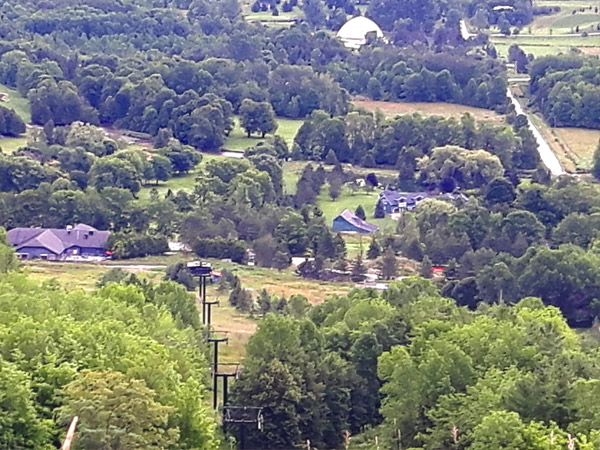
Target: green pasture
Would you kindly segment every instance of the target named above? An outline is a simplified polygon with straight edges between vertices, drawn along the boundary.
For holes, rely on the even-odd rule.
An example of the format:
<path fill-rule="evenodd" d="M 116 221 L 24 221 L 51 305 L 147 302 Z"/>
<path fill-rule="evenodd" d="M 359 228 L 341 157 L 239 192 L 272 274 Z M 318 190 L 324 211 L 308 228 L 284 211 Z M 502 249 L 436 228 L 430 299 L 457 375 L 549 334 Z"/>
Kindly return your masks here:
<path fill-rule="evenodd" d="M 537 57 L 538 56 L 555 55 L 561 53 L 567 53 L 571 48 L 575 48 L 585 51 L 593 51 L 600 46 L 600 36 L 590 36 L 586 37 L 576 36 L 546 36 L 526 35 L 522 34 L 517 36 L 503 37 L 492 36 L 490 40 L 501 55 L 506 56 L 511 45 L 516 44 L 523 49 L 526 53 L 530 53 Z"/>
<path fill-rule="evenodd" d="M 22 118 L 24 122 L 29 123 L 31 120 L 31 115 L 30 106 L 29 102 L 27 98 L 21 96 L 19 92 L 15 90 L 4 85 L 0 84 L 0 92 L 8 94 L 8 100 L 0 102 L 0 106 L 3 106 L 7 108 L 12 109 Z"/>
<path fill-rule="evenodd" d="M 347 185 L 343 186 L 341 196 L 337 199 L 333 201 L 329 195 L 329 188 L 326 184 L 323 189 L 318 198 L 317 203 L 319 207 L 323 212 L 327 224 L 331 227 L 333 219 L 346 209 L 354 212 L 360 204 L 365 210 L 367 221 L 376 225 L 382 229 L 395 227 L 395 222 L 388 217 L 381 219 L 375 219 L 373 216 L 378 197 L 380 191 L 376 189 L 370 192 L 364 190 L 360 190 L 353 193 Z"/>
<path fill-rule="evenodd" d="M 236 116 L 234 128 L 227 139 L 223 147 L 224 150 L 231 151 L 237 151 L 242 152 L 249 148 L 253 147 L 265 140 L 256 134 L 248 137 L 246 132 L 241 127 L 239 118 Z M 285 139 L 285 140 L 290 148 L 293 143 L 296 134 L 303 122 L 302 120 L 298 120 L 282 118 L 277 118 L 278 127 L 274 134 L 278 135 Z"/>

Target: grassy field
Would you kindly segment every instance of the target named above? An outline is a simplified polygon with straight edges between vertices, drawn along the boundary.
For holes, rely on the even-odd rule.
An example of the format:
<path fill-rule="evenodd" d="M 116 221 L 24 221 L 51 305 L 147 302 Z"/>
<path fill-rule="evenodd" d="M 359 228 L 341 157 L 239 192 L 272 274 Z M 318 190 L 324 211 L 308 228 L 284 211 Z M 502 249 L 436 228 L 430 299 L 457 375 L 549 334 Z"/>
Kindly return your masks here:
<path fill-rule="evenodd" d="M 441 103 L 411 102 L 389 102 L 366 100 L 356 100 L 352 102 L 355 107 L 364 109 L 373 112 L 379 110 L 387 117 L 394 117 L 398 115 L 418 113 L 425 115 L 438 115 L 448 117 L 460 117 L 467 112 L 474 116 L 476 120 L 499 122 L 503 121 L 504 117 L 490 110 L 455 104 Z"/>
<path fill-rule="evenodd" d="M 289 161 L 284 163 L 283 170 L 284 189 L 287 194 L 295 194 L 298 180 L 305 166 L 310 163 L 314 168 L 318 167 L 319 163 L 306 161 Z M 368 168 L 354 166 L 350 164 L 342 164 L 344 170 L 352 172 L 356 174 L 365 176 L 369 173 L 375 173 L 379 179 L 384 179 L 389 178 L 396 179 L 398 175 L 398 171 L 394 169 Z M 323 164 L 326 170 L 331 170 L 334 166 Z"/>
<path fill-rule="evenodd" d="M 202 153 L 202 160 L 197 167 L 185 175 L 172 178 L 166 182 L 162 182 L 157 185 L 151 184 L 143 186 L 139 194 L 139 199 L 146 199 L 149 197 L 151 190 L 155 188 L 161 196 L 166 194 L 166 192 L 170 189 L 174 192 L 181 190 L 191 192 L 194 188 L 195 180 L 201 167 L 209 161 L 211 160 L 225 158 L 225 156 L 214 154 Z"/>
<path fill-rule="evenodd" d="M 543 136 L 549 143 L 565 170 L 570 173 L 574 173 L 578 170 L 590 170 L 592 165 L 592 160 L 593 154 L 600 141 L 600 130 L 592 130 L 580 128 L 556 128 L 552 127 L 538 114 L 530 114 L 530 118 L 538 128 Z"/>
<path fill-rule="evenodd" d="M 583 1 L 561 2 L 545 1 L 538 4 L 545 6 L 558 6 L 562 9 L 556 14 L 536 16 L 533 22 L 521 30 L 521 34 L 546 35 L 552 34 L 554 35 L 575 33 L 577 25 L 579 28 L 579 32 L 588 31 L 595 31 L 594 28 L 600 21 L 600 13 L 594 12 L 594 7 L 598 6 L 598 2 L 587 2 Z M 581 12 L 579 8 L 585 8 L 585 12 Z M 575 14 L 572 13 L 576 10 Z"/>
<path fill-rule="evenodd" d="M 5 93 L 9 95 L 8 101 L 0 102 L 0 105 L 6 107 L 10 109 L 14 109 L 17 114 L 28 124 L 31 120 L 31 114 L 29 102 L 28 100 L 20 95 L 19 92 L 4 85 L 0 84 L 0 92 Z"/>
<path fill-rule="evenodd" d="M 236 151 L 243 152 L 248 148 L 253 147 L 264 140 L 255 134 L 249 138 L 247 137 L 247 133 L 241 128 L 239 118 L 235 117 L 235 126 L 224 145 L 224 150 L 231 151 Z M 277 118 L 278 128 L 275 133 L 285 139 L 288 145 L 291 146 L 298 130 L 304 121 L 300 120 L 297 120 L 282 118 Z"/>
<path fill-rule="evenodd" d="M 298 8 L 294 8 L 291 12 L 286 12 L 280 11 L 278 16 L 273 16 L 271 11 L 263 11 L 255 13 L 254 12 L 247 14 L 244 18 L 248 21 L 275 22 L 283 22 L 290 21 L 303 17 L 302 11 Z"/>
<path fill-rule="evenodd" d="M 354 193 L 346 186 L 343 187 L 340 197 L 334 201 L 329 195 L 327 184 L 324 187 L 317 200 L 318 205 L 323 212 L 327 224 L 331 226 L 333 219 L 347 208 L 353 212 L 360 205 L 362 205 L 367 217 L 367 221 L 376 225 L 383 229 L 395 227 L 395 221 L 387 217 L 383 219 L 377 219 L 373 218 L 374 209 L 380 190 L 375 190 L 371 192 L 367 192 L 362 190 Z"/>
<path fill-rule="evenodd" d="M 14 152 L 20 148 L 27 145 L 28 139 L 27 137 L 0 137 L 0 149 L 5 153 L 9 154 Z"/>
<path fill-rule="evenodd" d="M 72 289 L 93 290 L 99 278 L 114 265 L 131 266 L 125 270 L 154 281 L 160 281 L 164 274 L 164 269 L 160 267 L 153 268 L 141 267 L 139 265 L 166 265 L 181 261 L 187 261 L 194 259 L 193 255 L 178 254 L 167 256 L 158 256 L 98 264 L 65 263 L 37 261 L 25 262 L 23 269 L 33 278 L 42 282 L 56 280 L 63 286 Z M 238 275 L 244 287 L 256 293 L 264 288 L 272 295 L 289 297 L 295 294 L 305 295 L 311 303 L 320 303 L 330 296 L 347 294 L 354 286 L 350 283 L 329 283 L 302 279 L 290 269 L 280 272 L 275 270 L 229 263 L 216 260 L 210 260 L 216 270 L 226 269 Z M 245 354 L 245 345 L 257 327 L 257 318 L 240 313 L 228 304 L 229 291 L 219 291 L 216 286 L 209 286 L 207 294 L 210 300 L 219 300 L 220 306 L 212 308 L 213 328 L 225 332 L 229 338 L 229 344 L 221 348 L 224 362 L 239 362 Z"/>
<path fill-rule="evenodd" d="M 491 37 L 490 39 L 500 55 L 507 56 L 510 45 L 517 44 L 528 54 L 530 53 L 537 57 L 562 53 L 567 53 L 570 48 L 578 48 L 583 52 L 593 54 L 600 46 L 600 36 L 590 36 L 586 37 L 576 36 L 565 36 L 555 35 L 551 37 L 538 35 L 526 35 L 522 34 L 517 36 L 503 37 Z"/>
<path fill-rule="evenodd" d="M 552 131 L 559 141 L 569 148 L 571 153 L 574 154 L 577 159 L 577 166 L 587 169 L 590 169 L 592 165 L 592 158 L 594 152 L 600 143 L 600 130 L 593 130 L 577 128 L 553 128 Z"/>
<path fill-rule="evenodd" d="M 17 91 L 4 85 L 0 84 L 0 92 L 8 94 L 8 100 L 0 102 L 0 106 L 12 109 L 28 124 L 31 120 L 30 106 L 28 100 L 20 95 Z M 21 147 L 27 145 L 27 137 L 23 136 L 19 137 L 0 137 L 0 148 L 5 153 L 12 153 Z"/>

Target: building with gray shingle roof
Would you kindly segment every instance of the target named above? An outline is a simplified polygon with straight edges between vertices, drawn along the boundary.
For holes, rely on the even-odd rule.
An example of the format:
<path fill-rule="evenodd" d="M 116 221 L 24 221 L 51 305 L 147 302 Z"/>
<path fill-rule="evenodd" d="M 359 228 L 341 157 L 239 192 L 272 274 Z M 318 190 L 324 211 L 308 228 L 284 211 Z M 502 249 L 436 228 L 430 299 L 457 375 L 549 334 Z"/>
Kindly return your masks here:
<path fill-rule="evenodd" d="M 78 256 L 83 257 L 104 257 L 108 255 L 106 246 L 110 231 L 100 231 L 88 225 L 80 224 L 64 229 L 29 228 L 16 228 L 8 231 L 7 236 L 9 241 L 21 259 L 39 258 L 57 260 Z"/>
<path fill-rule="evenodd" d="M 333 220 L 333 231 L 344 232 L 371 233 L 378 231 L 378 227 L 361 219 L 347 209 Z"/>

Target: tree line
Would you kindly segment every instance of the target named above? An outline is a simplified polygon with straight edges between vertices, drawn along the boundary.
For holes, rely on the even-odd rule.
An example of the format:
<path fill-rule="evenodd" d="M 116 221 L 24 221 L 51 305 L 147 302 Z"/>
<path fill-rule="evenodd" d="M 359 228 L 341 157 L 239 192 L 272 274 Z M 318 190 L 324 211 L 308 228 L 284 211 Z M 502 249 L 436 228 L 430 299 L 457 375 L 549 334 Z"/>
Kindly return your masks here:
<path fill-rule="evenodd" d="M 31 101 L 33 123 L 43 125 L 51 120 L 57 125 L 67 125 L 75 121 L 113 125 L 153 135 L 166 128 L 184 144 L 211 151 L 221 147 L 232 126 L 231 114 L 238 113 L 243 101 L 268 102 L 279 117 L 303 118 L 318 108 L 332 115 L 345 114 L 349 109 L 348 93 L 362 93 L 376 99 L 455 102 L 502 110 L 507 106 L 502 66 L 490 56 L 474 56 L 469 47 L 440 37 L 435 48 L 423 41 L 424 48 L 398 41 L 403 49 L 374 42 L 356 55 L 327 33 L 313 33 L 311 29 L 323 26 L 308 13 L 307 25 L 275 30 L 248 24 L 241 18 L 239 5 L 234 1 L 212 3 L 201 0 L 183 3 L 188 15 L 175 14 L 167 8 L 140 8 L 133 3 L 87 2 L 87 7 L 58 2 L 42 12 L 36 11 L 34 5 L 22 0 L 9 0 L 4 6 L 7 12 L 0 21 L 10 32 L 0 53 L 0 82 L 16 89 Z M 323 7 L 318 0 L 314 0 L 305 12 Z M 329 7 L 336 12 L 346 7 L 333 2 Z M 457 27 L 445 21 L 442 26 L 446 31 Z M 70 51 L 64 52 L 56 42 L 66 45 Z"/>
<path fill-rule="evenodd" d="M 434 185 L 449 176 L 461 187 L 479 187 L 507 171 L 516 175 L 516 171 L 535 169 L 539 163 L 536 143 L 523 116 L 508 117 L 512 125 L 493 125 L 483 122 L 476 122 L 468 113 L 459 119 L 434 116 L 406 115 L 390 120 L 368 114 L 352 113 L 345 116 L 332 118 L 316 111 L 306 120 L 297 133 L 291 154 L 292 158 L 324 161 L 332 155 L 336 158 L 328 163 L 347 162 L 373 168 L 378 165 L 395 166 L 399 171 L 403 189 L 414 189 L 418 181 L 426 185 Z M 477 177 L 487 172 L 481 167 L 472 166 L 462 160 L 470 158 L 490 161 L 493 167 L 490 173 L 477 181 L 469 181 L 469 178 Z M 449 151 L 456 164 L 447 162 L 448 152 L 441 148 L 449 145 L 464 148 L 459 151 Z M 443 162 L 443 171 L 437 166 L 437 161 Z M 471 176 L 464 166 L 473 168 Z"/>
<path fill-rule="evenodd" d="M 544 116 L 553 126 L 566 127 L 578 127 L 596 129 L 600 129 L 600 82 L 598 78 L 600 63 L 596 58 L 573 55 L 562 55 L 558 56 L 548 56 L 535 59 L 531 64 L 529 70 L 531 77 L 529 90 L 532 101 L 540 110 Z"/>
<path fill-rule="evenodd" d="M 547 449 L 548 438 L 565 447 L 571 438 L 579 448 L 594 449 L 600 437 L 592 424 L 598 419 L 596 410 L 589 407 L 589 395 L 597 389 L 599 370 L 593 346 L 568 327 L 558 308 L 544 306 L 538 298 L 525 298 L 514 306 L 499 305 L 483 306 L 471 311 L 440 295 L 433 283 L 416 277 L 390 284 L 388 291 L 355 290 L 346 296 L 337 296 L 296 315 L 275 313 L 267 314 L 250 340 L 241 378 L 234 384 L 232 397 L 235 401 L 264 407 L 264 432 L 250 430 L 250 446 L 264 448 L 295 448 L 308 441 L 319 448 L 370 448 L 379 444 L 382 448 L 452 448 L 474 450 L 497 448 Z"/>
<path fill-rule="evenodd" d="M 515 302 L 527 296 L 540 297 L 546 304 L 558 307 L 573 326 L 589 327 L 598 313 L 596 300 L 599 281 L 598 259 L 597 186 L 585 181 L 562 179 L 548 185 L 533 183 L 515 188 L 506 178 L 497 178 L 481 188 L 479 196 L 457 204 L 435 199 L 428 199 L 421 202 L 414 211 L 405 213 L 398 223 L 395 232 L 382 232 L 371 245 L 377 247 L 375 258 L 387 249 L 392 249 L 394 253 L 419 261 L 425 266 L 433 264 L 444 266 L 446 279 L 442 292 L 462 305 L 475 309 L 479 303 Z"/>
<path fill-rule="evenodd" d="M 6 294 L 1 301 L 5 319 L 0 327 L 0 387 L 3 399 L 0 426 L 0 444 L 15 449 L 56 449 L 64 438 L 64 431 L 74 416 L 78 416 L 77 444 L 86 448 L 108 448 L 116 450 L 150 448 L 219 448 L 215 422 L 205 403 L 207 363 L 201 337 L 201 329 L 194 300 L 181 286 L 171 282 L 151 284 L 130 276 L 125 284 L 116 284 L 114 272 L 100 280 L 101 287 L 94 291 L 70 290 L 54 282 L 43 285 L 17 270 L 15 257 L 2 232 L 0 239 L 0 285 Z"/>

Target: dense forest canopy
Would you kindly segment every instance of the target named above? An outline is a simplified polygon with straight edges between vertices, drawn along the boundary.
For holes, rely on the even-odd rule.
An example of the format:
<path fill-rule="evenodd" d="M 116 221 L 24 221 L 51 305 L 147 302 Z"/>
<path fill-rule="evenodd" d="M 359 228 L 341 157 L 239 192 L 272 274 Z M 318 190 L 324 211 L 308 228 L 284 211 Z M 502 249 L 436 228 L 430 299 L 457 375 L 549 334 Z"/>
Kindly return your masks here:
<path fill-rule="evenodd" d="M 373 448 L 376 442 L 383 448 L 528 449 L 546 449 L 553 435 L 558 447 L 566 445 L 568 433 L 576 442 L 577 448 L 598 449 L 597 412 L 589 404 L 589 396 L 597 389 L 598 379 L 597 351 L 567 326 L 559 310 L 544 306 L 538 298 L 525 298 L 512 307 L 504 305 L 485 306 L 470 312 L 440 295 L 429 281 L 410 278 L 394 284 L 383 295 L 369 290 L 356 290 L 347 296 L 333 298 L 298 317 L 267 315 L 248 345 L 247 367 L 233 389 L 236 400 L 264 406 L 265 433 L 252 432 L 250 437 L 253 447 L 289 448 L 308 439 L 320 447 L 338 448 L 349 443 L 350 448 Z"/>
<path fill-rule="evenodd" d="M 305 277 L 307 283 L 344 281 L 342 293 L 313 306 L 302 294 L 285 298 L 244 288 L 241 277 L 224 270 L 219 288 L 240 316 L 259 324 L 248 344 L 240 378 L 232 383 L 231 402 L 264 407 L 264 430 L 247 430 L 252 448 L 345 448 L 398 448 L 480 450 L 552 450 L 570 444 L 581 450 L 600 450 L 598 345 L 591 330 L 580 334 L 572 328 L 591 328 L 600 314 L 600 190 L 590 177 L 550 177 L 538 154 L 538 144 L 526 118 L 507 99 L 507 67 L 485 33 L 464 40 L 458 22 L 467 17 L 478 29 L 522 27 L 547 10 L 527 0 L 313 0 L 259 0 L 247 5 L 234 0 L 9 0 L 0 3 L 0 84 L 28 103 L 31 115 L 0 105 L 0 136 L 28 142 L 0 154 L 0 227 L 65 228 L 78 222 L 111 232 L 106 248 L 115 260 L 165 254 L 172 240 L 198 257 L 257 265 L 265 276 Z M 70 289 L 55 281 L 41 283 L 20 267 L 4 231 L 0 232 L 0 447 L 21 450 L 58 448 L 70 418 L 80 416 L 76 445 L 87 450 L 220 449 L 225 439 L 242 437 L 232 428 L 225 437 L 218 427 L 219 416 L 208 408 L 208 348 L 192 290 L 198 286 L 184 262 L 165 263 L 164 281 L 149 281 L 113 268 L 88 290 Z M 600 66 L 596 57 L 573 54 L 535 58 L 513 45 L 508 58 L 532 77 L 525 94 L 552 125 L 600 129 Z M 412 114 L 390 118 L 354 107 L 355 98 L 396 102 L 441 102 L 484 108 L 492 120 L 480 121 L 470 114 L 441 116 Z M 385 31 L 385 39 L 370 38 L 358 51 L 347 48 L 334 35 L 347 20 L 364 13 Z M 355 217 L 382 225 L 365 243 L 331 229 L 331 209 L 352 204 Z M 390 216 L 379 195 L 382 190 L 419 194 L 419 204 Z M 244 19 L 248 10 L 259 14 L 295 13 L 291 26 L 271 27 Z M 220 153 L 236 129 L 257 140 L 235 158 Z M 349 289 L 374 274 L 388 289 Z M 276 135 L 287 124 L 282 118 L 303 120 L 295 136 Z M 593 171 L 600 180 L 600 146 Z M 292 269 L 292 256 L 305 261 Z M 129 135 L 143 144 L 130 146 Z"/>
<path fill-rule="evenodd" d="M 194 300 L 183 287 L 171 282 L 153 284 L 134 282 L 124 286 L 110 283 L 95 291 L 68 290 L 53 281 L 42 285 L 16 271 L 16 258 L 7 244 L 3 230 L 0 236 L 0 308 L 2 312 L 0 327 L 0 388 L 2 403 L 0 427 L 0 443 L 8 449 L 55 449 L 62 439 L 65 427 L 75 415 L 79 416 L 78 443 L 82 448 L 138 449 L 145 448 L 216 448 L 215 422 L 204 405 L 205 385 L 208 374 L 200 326 Z"/>

